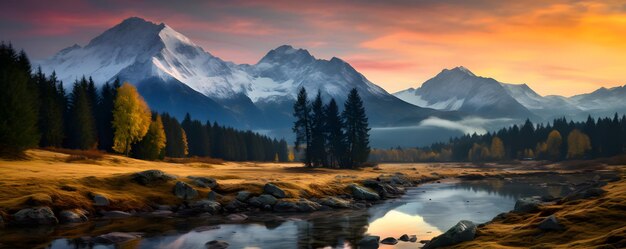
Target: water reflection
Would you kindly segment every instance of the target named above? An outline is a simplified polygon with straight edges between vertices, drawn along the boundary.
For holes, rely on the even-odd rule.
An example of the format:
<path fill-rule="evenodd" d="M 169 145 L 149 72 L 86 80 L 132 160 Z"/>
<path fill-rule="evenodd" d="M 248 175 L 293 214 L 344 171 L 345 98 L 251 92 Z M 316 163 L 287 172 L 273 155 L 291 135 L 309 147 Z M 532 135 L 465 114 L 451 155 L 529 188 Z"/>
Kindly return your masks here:
<path fill-rule="evenodd" d="M 223 222 L 219 217 L 197 217 L 190 219 L 160 218 L 142 218 L 95 222 L 75 228 L 58 228 L 53 232 L 49 232 L 50 237 L 63 237 L 54 241 L 47 247 L 55 249 L 76 248 L 128 248 L 187 249 L 204 248 L 205 243 L 212 240 L 223 240 L 229 242 L 232 248 L 350 248 L 366 234 L 397 238 L 403 234 L 416 235 L 418 240 L 429 239 L 441 233 L 463 219 L 481 223 L 488 221 L 498 214 L 512 209 L 517 198 L 526 196 L 550 194 L 556 196 L 562 195 L 571 190 L 568 184 L 561 184 L 565 179 L 551 178 L 551 184 L 545 184 L 546 178 L 523 177 L 518 179 L 495 179 L 427 184 L 409 190 L 403 199 L 392 200 L 365 210 L 354 210 L 319 212 L 310 215 L 282 216 L 267 214 L 262 216 L 252 215 L 249 224 L 219 224 Z M 91 245 L 80 243 L 80 236 L 104 234 L 111 231 L 140 232 L 146 234 L 141 240 L 117 246 Z M 421 244 L 401 242 L 394 246 L 383 246 L 383 248 L 414 248 Z M 590 177 L 584 176 L 581 181 Z M 220 225 L 211 228 L 210 225 Z"/>

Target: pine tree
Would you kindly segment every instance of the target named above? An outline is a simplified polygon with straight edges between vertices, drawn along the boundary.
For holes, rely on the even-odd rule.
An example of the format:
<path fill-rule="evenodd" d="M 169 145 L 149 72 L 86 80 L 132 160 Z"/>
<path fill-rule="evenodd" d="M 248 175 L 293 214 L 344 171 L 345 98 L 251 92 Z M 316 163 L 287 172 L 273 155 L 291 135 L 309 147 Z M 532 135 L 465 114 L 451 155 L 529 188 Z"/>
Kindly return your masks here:
<path fill-rule="evenodd" d="M 100 92 L 100 96 L 97 108 L 96 116 L 98 133 L 98 148 L 102 150 L 108 151 L 112 151 L 114 136 L 114 131 L 112 126 L 113 118 L 113 114 L 114 104 L 118 88 L 120 87 L 120 83 L 117 78 L 112 84 L 107 82 L 102 87 Z"/>
<path fill-rule="evenodd" d="M 189 151 L 189 155 L 194 156 L 206 157 L 210 156 L 210 147 L 209 140 L 207 132 L 206 127 L 204 127 L 200 121 L 196 120 L 192 120 L 190 115 L 187 113 L 181 125 L 187 135 Z"/>
<path fill-rule="evenodd" d="M 165 156 L 169 157 L 180 158 L 184 157 L 188 154 L 187 141 L 186 135 L 183 129 L 180 124 L 176 118 L 168 116 L 170 115 L 165 113 L 161 115 L 164 128 L 166 136 L 166 141 L 167 141 L 165 149 Z"/>
<path fill-rule="evenodd" d="M 322 167 L 326 165 L 326 151 L 325 147 L 326 143 L 326 134 L 325 130 L 326 126 L 326 119 L 324 111 L 324 107 L 321 96 L 321 94 L 319 91 L 311 105 L 311 134 L 310 153 L 312 165 L 314 167 Z"/>
<path fill-rule="evenodd" d="M 331 99 L 328 105 L 325 106 L 326 125 L 325 129 L 327 137 L 328 159 L 330 167 L 337 168 L 339 167 L 341 162 L 344 161 L 342 157 L 346 156 L 345 155 L 345 151 L 346 147 L 345 142 L 345 136 L 343 130 L 344 125 L 339 112 L 338 106 L 335 99 Z"/>
<path fill-rule="evenodd" d="M 309 102 L 307 98 L 307 93 L 305 88 L 301 88 L 298 94 L 297 99 L 294 105 L 294 116 L 296 120 L 292 129 L 296 136 L 294 150 L 299 151 L 303 143 L 305 147 L 304 158 L 304 162 L 305 166 L 310 167 L 311 165 L 311 130 L 310 111 Z"/>
<path fill-rule="evenodd" d="M 76 81 L 73 86 L 72 92 L 70 95 L 70 106 L 68 112 L 68 128 L 67 132 L 68 136 L 68 147 L 76 149 L 93 149 L 97 144 L 95 121 L 87 90 L 88 84 L 85 78 L 80 81 Z"/>
<path fill-rule="evenodd" d="M 37 85 L 39 96 L 39 114 L 38 123 L 41 134 L 40 147 L 58 147 L 62 146 L 63 140 L 65 136 L 64 127 L 65 99 L 64 92 L 59 92 L 57 86 L 59 83 L 54 72 L 52 74 L 48 79 L 42 72 L 39 67 L 34 77 L 35 84 Z"/>
<path fill-rule="evenodd" d="M 345 124 L 347 144 L 347 161 L 345 166 L 350 167 L 357 167 L 367 161 L 370 152 L 369 141 L 369 134 L 368 119 L 366 115 L 364 105 L 355 87 L 350 92 L 346 101 L 344 110 L 342 114 Z"/>
<path fill-rule="evenodd" d="M 114 144 L 113 149 L 128 156 L 131 149 L 132 144 L 142 139 L 147 132 L 151 121 L 151 115 L 150 110 L 141 95 L 137 92 L 136 88 L 128 83 L 124 83 L 118 90 L 114 105 L 113 117 L 114 139 Z"/>
<path fill-rule="evenodd" d="M 30 86 L 29 80 L 31 71 L 29 62 L 27 56 L 23 52 L 18 56 L 10 44 L 6 46 L 3 42 L 0 46 L 0 87 L 2 90 L 0 92 L 0 156 L 18 156 L 26 149 L 34 147 L 38 145 L 40 136 L 37 125 L 38 109 L 35 98 L 37 97 Z"/>

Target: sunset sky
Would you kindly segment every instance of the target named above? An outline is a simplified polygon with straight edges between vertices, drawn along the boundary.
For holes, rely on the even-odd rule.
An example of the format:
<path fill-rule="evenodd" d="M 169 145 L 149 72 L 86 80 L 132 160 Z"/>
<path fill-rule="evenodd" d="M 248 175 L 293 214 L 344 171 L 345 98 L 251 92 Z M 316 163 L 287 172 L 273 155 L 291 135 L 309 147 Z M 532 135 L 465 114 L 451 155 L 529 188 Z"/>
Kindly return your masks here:
<path fill-rule="evenodd" d="M 158 23 L 163 22 L 187 36 L 207 51 L 226 60 L 238 63 L 255 63 L 269 50 L 285 43 L 307 49 L 316 57 L 327 59 L 336 56 L 348 62 L 373 82 L 392 92 L 419 85 L 445 68 L 463 65 L 478 75 L 489 77 L 508 83 L 526 83 L 542 95 L 557 94 L 568 96 L 592 91 L 600 87 L 611 87 L 626 84 L 626 1 L 525 0 L 517 1 L 486 0 L 468 1 L 454 1 L 436 0 L 414 1 L 389 0 L 381 1 L 184 1 L 121 1 L 71 0 L 53 2 L 24 0 L 18 1 L 9 0 L 0 2 L 0 40 L 11 41 L 15 47 L 22 48 L 34 59 L 41 59 L 75 43 L 85 45 L 92 38 L 128 17 L 137 16 Z"/>

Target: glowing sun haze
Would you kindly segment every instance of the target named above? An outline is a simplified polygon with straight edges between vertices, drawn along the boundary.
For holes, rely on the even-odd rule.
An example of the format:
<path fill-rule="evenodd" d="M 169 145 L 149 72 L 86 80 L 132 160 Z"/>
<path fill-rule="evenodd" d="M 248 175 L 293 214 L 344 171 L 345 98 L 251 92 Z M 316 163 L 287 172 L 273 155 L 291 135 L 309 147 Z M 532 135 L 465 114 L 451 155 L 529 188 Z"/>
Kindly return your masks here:
<path fill-rule="evenodd" d="M 20 1 L 8 1 L 0 2 L 0 38 L 26 50 L 33 59 L 41 59 L 75 43 L 85 45 L 92 38 L 130 16 L 138 16 L 157 23 L 163 22 L 187 36 L 206 50 L 223 59 L 239 63 L 255 63 L 268 51 L 285 43 L 307 49 L 318 58 L 338 57 L 346 60 L 369 79 L 391 92 L 417 86 L 443 69 L 463 65 L 478 75 L 489 77 L 508 83 L 526 83 L 542 95 L 557 94 L 569 96 L 592 91 L 600 87 L 611 87 L 626 84 L 626 1 L 529 0 L 513 1 L 487 0 L 465 1 L 428 0 L 420 1 L 398 0 L 376 1 L 287 1 L 283 0 L 265 1 L 120 1 L 75 0 L 47 2 L 26 0 Z"/>

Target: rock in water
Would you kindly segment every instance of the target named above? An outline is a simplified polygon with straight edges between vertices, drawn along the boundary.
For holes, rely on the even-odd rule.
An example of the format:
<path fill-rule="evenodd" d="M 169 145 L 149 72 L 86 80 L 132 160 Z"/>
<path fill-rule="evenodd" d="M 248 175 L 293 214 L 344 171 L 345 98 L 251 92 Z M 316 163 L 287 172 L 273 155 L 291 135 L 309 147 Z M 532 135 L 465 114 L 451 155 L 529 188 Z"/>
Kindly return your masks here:
<path fill-rule="evenodd" d="M 276 204 L 277 200 L 274 196 L 268 194 L 264 194 L 257 197 L 253 197 L 248 200 L 248 203 L 251 205 L 258 207 L 264 207 L 267 205 L 274 206 L 272 205 Z"/>
<path fill-rule="evenodd" d="M 207 212 L 212 214 L 216 214 L 220 212 L 222 208 L 220 203 L 215 201 L 207 200 L 201 200 L 191 204 L 190 207 L 198 211 L 203 212 Z"/>
<path fill-rule="evenodd" d="M 59 213 L 59 219 L 61 223 L 79 223 L 88 221 L 88 217 L 86 216 L 87 212 L 85 210 L 79 209 L 74 209 L 72 210 L 64 210 L 60 212 Z"/>
<path fill-rule="evenodd" d="M 224 249 L 228 247 L 229 245 L 230 244 L 224 241 L 213 240 L 206 243 L 205 245 L 207 249 Z"/>
<path fill-rule="evenodd" d="M 546 231 L 556 231 L 561 230 L 564 228 L 563 227 L 558 221 L 554 215 L 551 215 L 547 217 L 538 225 L 539 229 Z"/>
<path fill-rule="evenodd" d="M 132 180 L 142 185 L 148 185 L 166 182 L 170 180 L 176 179 L 176 177 L 172 175 L 167 174 L 160 170 L 152 169 L 153 170 L 148 170 L 140 172 L 138 172 L 132 175 Z"/>
<path fill-rule="evenodd" d="M 175 195 L 179 198 L 187 200 L 192 199 L 198 196 L 198 192 L 192 187 L 186 183 L 181 181 L 178 181 L 174 187 L 173 191 Z"/>
<path fill-rule="evenodd" d="M 58 224 L 58 220 L 51 209 L 48 207 L 35 207 L 33 208 L 29 208 L 23 209 L 19 211 L 13 215 L 14 220 L 17 225 L 23 225 L 27 226 L 32 225 L 51 225 Z"/>
<path fill-rule="evenodd" d="M 357 244 L 359 249 L 375 249 L 379 248 L 379 244 L 380 238 L 379 236 L 366 236 L 360 240 L 359 241 Z"/>
<path fill-rule="evenodd" d="M 101 235 L 94 238 L 94 242 L 96 243 L 109 244 L 116 244 L 140 238 L 139 237 L 139 236 L 132 234 L 128 233 L 116 232 L 112 232 L 110 233 Z"/>
<path fill-rule="evenodd" d="M 363 187 L 359 186 L 355 184 L 351 184 L 349 188 L 351 189 L 352 194 L 355 199 L 373 201 L 378 200 L 381 198 L 378 194 L 371 191 Z"/>
<path fill-rule="evenodd" d="M 408 242 L 410 238 L 409 237 L 407 234 L 403 234 L 398 240 L 407 242 L 407 240 Z"/>
<path fill-rule="evenodd" d="M 539 206 L 543 203 L 540 196 L 533 196 L 532 197 L 528 197 L 519 199 L 516 201 L 515 206 L 513 211 L 516 212 L 534 212 L 539 210 Z"/>
<path fill-rule="evenodd" d="M 389 245 L 394 245 L 398 243 L 398 239 L 397 241 L 396 239 L 392 237 L 388 237 L 384 239 L 379 243 Z"/>
<path fill-rule="evenodd" d="M 410 235 L 409 238 L 409 242 L 415 243 L 417 240 L 417 239 L 416 235 Z"/>
<path fill-rule="evenodd" d="M 193 184 L 199 187 L 207 188 L 207 187 L 212 189 L 217 187 L 218 185 L 217 180 L 213 178 L 206 177 L 202 177 L 188 176 L 189 179 L 193 180 Z"/>
<path fill-rule="evenodd" d="M 264 187 L 264 193 L 272 195 L 278 198 L 285 198 L 286 196 L 286 192 L 275 185 L 271 183 L 267 183 Z"/>
<path fill-rule="evenodd" d="M 108 198 L 100 194 L 95 194 L 93 197 L 94 206 L 106 206 L 110 205 L 110 202 Z"/>
<path fill-rule="evenodd" d="M 454 245 L 466 241 L 470 241 L 474 239 L 477 227 L 472 221 L 462 220 L 455 225 L 444 233 L 432 239 L 430 242 L 426 243 L 422 249 L 430 249 Z"/>

